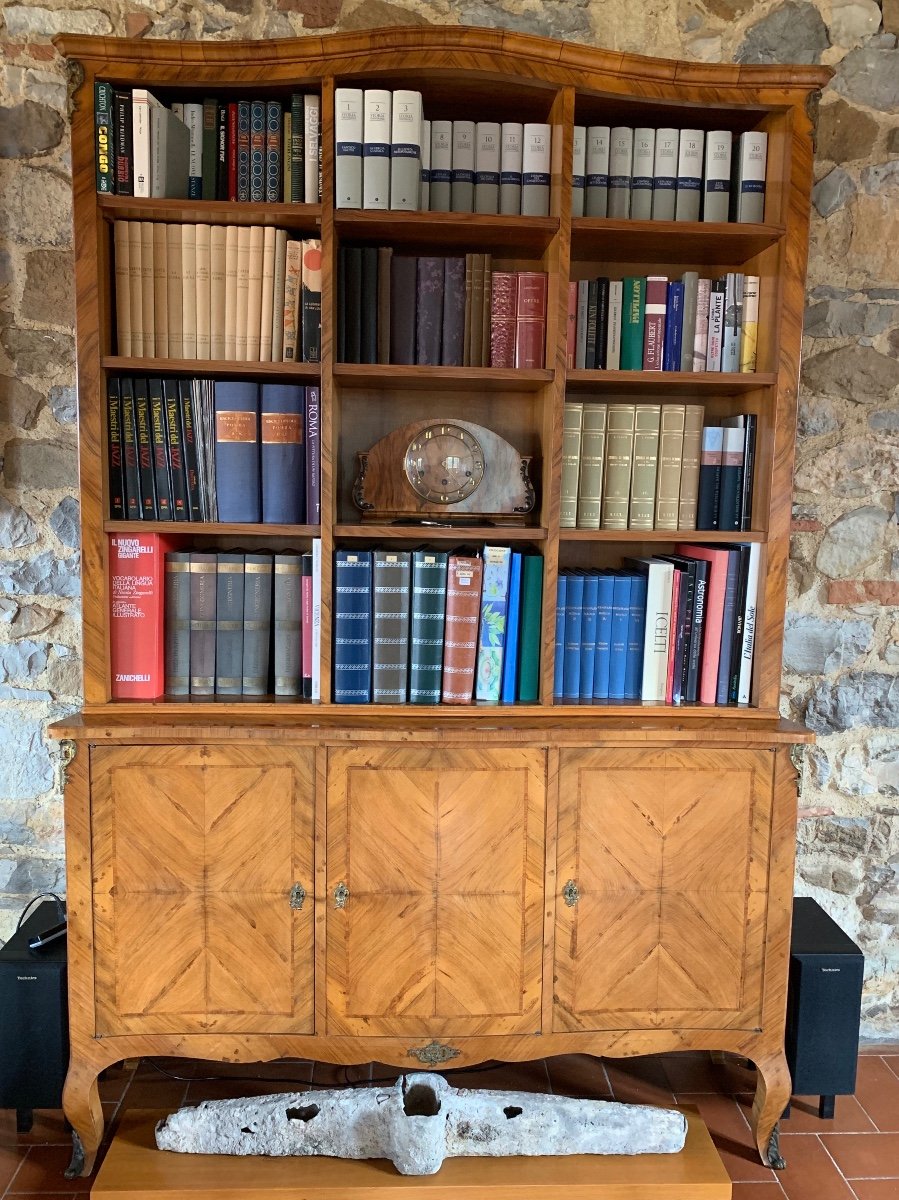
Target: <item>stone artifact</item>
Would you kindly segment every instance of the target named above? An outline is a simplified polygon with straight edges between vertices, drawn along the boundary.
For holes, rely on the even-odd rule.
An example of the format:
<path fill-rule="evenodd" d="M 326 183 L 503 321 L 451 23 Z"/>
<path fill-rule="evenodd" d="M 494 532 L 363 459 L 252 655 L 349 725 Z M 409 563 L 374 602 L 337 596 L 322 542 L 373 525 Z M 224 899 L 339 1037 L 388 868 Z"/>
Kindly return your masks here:
<path fill-rule="evenodd" d="M 446 1157 L 479 1156 L 676 1153 L 684 1147 L 687 1123 L 680 1112 L 652 1107 L 515 1092 L 456 1089 L 438 1074 L 418 1073 L 400 1077 L 393 1086 L 283 1094 L 266 1097 L 204 1102 L 195 1108 L 183 1108 L 157 1125 L 156 1138 L 158 1148 L 186 1153 L 279 1156 L 306 1155 L 361 1159 L 390 1159 L 402 1175 L 436 1174 Z"/>

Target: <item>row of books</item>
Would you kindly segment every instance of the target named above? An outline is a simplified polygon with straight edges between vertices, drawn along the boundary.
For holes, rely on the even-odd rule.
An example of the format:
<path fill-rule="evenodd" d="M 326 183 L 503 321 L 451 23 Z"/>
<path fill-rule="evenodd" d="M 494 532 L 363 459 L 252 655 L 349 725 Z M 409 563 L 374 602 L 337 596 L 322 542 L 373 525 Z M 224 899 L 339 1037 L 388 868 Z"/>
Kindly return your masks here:
<path fill-rule="evenodd" d="M 759 277 L 734 272 L 717 279 L 704 279 L 691 270 L 675 281 L 663 276 L 629 277 L 617 281 L 604 277 L 569 282 L 567 318 L 567 366 L 575 369 L 737 372 L 755 372 L 757 364 Z"/>
<path fill-rule="evenodd" d="M 167 106 L 146 88 L 118 88 L 106 81 L 95 82 L 96 182 L 97 192 L 140 197 L 254 202 L 319 203 L 321 193 L 320 96 L 313 94 L 293 94 L 287 106 L 276 100 L 226 100 L 205 97 L 202 102 L 176 101 Z"/>
<path fill-rule="evenodd" d="M 200 223 L 168 224 L 145 221 L 118 221 L 114 222 L 116 331 L 118 353 L 122 356 L 239 361 L 321 361 L 321 243 L 318 239 L 291 240 L 286 231 L 268 226 L 219 226 Z"/>
<path fill-rule="evenodd" d="M 544 366 L 547 299 L 547 274 L 541 271 L 493 271 L 490 254 L 471 254 L 455 257 L 412 257 L 394 253 L 391 248 L 342 246 L 338 253 L 338 361 L 353 363 L 387 363 L 424 365 L 540 368 Z"/>
<path fill-rule="evenodd" d="M 627 530 L 712 530 L 745 531 L 750 529 L 757 420 L 753 413 L 724 418 L 721 426 L 704 426 L 703 405 L 671 403 L 611 403 L 567 401 L 564 409 L 561 484 L 560 528 Z"/>
<path fill-rule="evenodd" d="M 335 167 L 336 207 L 541 216 L 549 215 L 552 133 L 550 124 L 459 120 L 426 120 L 423 116 L 421 92 L 408 90 L 337 88 L 335 94 Z"/>
<path fill-rule="evenodd" d="M 201 379 L 109 376 L 107 387 L 107 422 L 110 512 L 111 519 L 292 524 L 320 524 L 320 388 L 283 384 L 262 384 Z"/>
<path fill-rule="evenodd" d="M 625 558 L 622 570 L 563 571 L 558 578 L 554 670 L 554 698 L 555 702 L 625 701 L 675 705 L 694 703 L 724 705 L 750 702 L 760 558 L 759 544 L 712 547 L 677 545 L 675 554 L 645 558 Z"/>
<path fill-rule="evenodd" d="M 508 547 L 484 546 L 481 553 L 464 551 L 339 550 L 335 553 L 333 597 L 334 634 L 333 695 L 335 703 L 448 704 L 536 702 L 539 694 L 543 561 L 540 555 L 513 553 Z"/>
<path fill-rule="evenodd" d="M 762 222 L 764 218 L 765 184 L 767 156 L 767 132 L 755 131 L 741 134 L 734 154 L 734 135 L 728 130 L 705 131 L 697 129 L 591 126 L 574 126 L 572 215 L 624 219 L 723 222 Z"/>
<path fill-rule="evenodd" d="M 320 693 L 321 541 L 313 538 L 311 551 L 305 554 L 225 552 L 210 553 L 173 549 L 173 540 L 161 534 L 145 534 L 109 536 L 111 692 L 116 700 L 153 700 L 163 696 L 281 696 L 316 700 Z"/>

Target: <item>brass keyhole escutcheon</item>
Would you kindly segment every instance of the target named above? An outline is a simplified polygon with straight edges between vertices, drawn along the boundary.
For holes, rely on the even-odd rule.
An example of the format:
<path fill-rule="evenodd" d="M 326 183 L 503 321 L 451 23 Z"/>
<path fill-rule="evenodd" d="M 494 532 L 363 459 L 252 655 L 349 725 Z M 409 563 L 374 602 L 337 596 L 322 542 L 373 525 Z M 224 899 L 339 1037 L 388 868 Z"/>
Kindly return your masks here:
<path fill-rule="evenodd" d="M 304 901 L 306 897 L 306 891 L 302 884 L 296 882 L 292 887 L 289 894 L 289 905 L 291 909 L 297 911 L 302 909 Z"/>
<path fill-rule="evenodd" d="M 574 880 L 568 880 L 563 889 L 563 896 L 567 906 L 572 907 L 576 905 L 579 899 L 579 890 Z"/>
<path fill-rule="evenodd" d="M 333 895 L 335 908 L 340 909 L 345 908 L 349 895 L 349 890 L 344 881 L 341 881 L 335 889 Z"/>

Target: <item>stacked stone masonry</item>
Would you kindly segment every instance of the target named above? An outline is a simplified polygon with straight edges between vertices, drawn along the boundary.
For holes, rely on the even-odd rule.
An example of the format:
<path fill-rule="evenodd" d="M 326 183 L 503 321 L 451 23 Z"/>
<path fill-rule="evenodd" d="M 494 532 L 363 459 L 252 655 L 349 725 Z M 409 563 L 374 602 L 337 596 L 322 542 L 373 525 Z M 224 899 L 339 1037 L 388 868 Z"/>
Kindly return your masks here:
<path fill-rule="evenodd" d="M 80 686 L 77 480 L 66 67 L 48 40 L 61 31 L 153 38 L 272 38 L 398 24 L 463 24 L 510 28 L 627 51 L 705 61 L 824 63 L 837 69 L 819 112 L 782 706 L 783 715 L 806 721 L 820 737 L 803 764 L 797 891 L 815 896 L 861 945 L 868 960 L 862 1033 L 873 1038 L 899 1037 L 899 323 L 899 0 L 777 0 L 773 3 L 742 0 L 314 0 L 105 0 L 0 3 L 0 34 L 4 55 L 0 87 L 0 185 L 5 223 L 0 250 L 0 938 L 8 936 L 23 903 L 37 891 L 63 889 L 62 809 L 57 754 L 46 724 L 77 706 Z"/>

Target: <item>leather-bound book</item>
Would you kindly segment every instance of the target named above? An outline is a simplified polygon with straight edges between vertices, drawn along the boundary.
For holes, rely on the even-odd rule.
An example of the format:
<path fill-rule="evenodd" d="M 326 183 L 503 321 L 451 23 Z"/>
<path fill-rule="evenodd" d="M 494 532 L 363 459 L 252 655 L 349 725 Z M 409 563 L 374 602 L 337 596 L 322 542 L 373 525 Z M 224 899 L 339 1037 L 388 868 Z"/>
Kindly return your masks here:
<path fill-rule="evenodd" d="M 114 224 L 114 254 L 115 280 L 114 303 L 116 322 L 116 349 L 119 356 L 131 356 L 132 352 L 131 287 L 130 274 L 130 261 L 129 222 L 117 221 Z"/>
<path fill-rule="evenodd" d="M 704 406 L 686 404 L 685 411 L 683 441 L 683 453 L 681 470 L 677 528 L 684 530 L 697 528 L 697 508 L 700 472 L 701 445 L 703 432 Z"/>
<path fill-rule="evenodd" d="M 639 402 L 635 406 L 634 443 L 628 528 L 652 531 L 655 521 L 655 502 L 658 465 L 661 404 Z"/>
<path fill-rule="evenodd" d="M 377 363 L 382 364 L 390 364 L 390 320 L 392 259 L 393 251 L 391 247 L 378 247 L 377 285 Z"/>
<path fill-rule="evenodd" d="M 302 268 L 302 243 L 295 240 L 288 240 L 285 246 L 285 284 L 282 308 L 282 361 L 300 361 L 302 357 L 302 336 L 301 323 L 302 303 L 300 299 Z M 341 290 L 340 305 L 344 308 L 344 294 Z"/>
<path fill-rule="evenodd" d="M 164 631 L 165 691 L 166 695 L 189 695 L 190 688 L 190 553 L 185 551 L 173 551 L 165 554 L 165 627 Z"/>
<path fill-rule="evenodd" d="M 667 298 L 668 282 L 666 277 L 648 276 L 646 282 L 643 357 L 643 370 L 662 370 L 667 307 Z"/>
<path fill-rule="evenodd" d="M 211 228 L 208 224 L 196 224 L 195 229 L 196 348 L 196 359 L 209 359 L 211 355 Z M 159 328 L 157 322 L 157 349 L 159 341 Z"/>
<path fill-rule="evenodd" d="M 435 257 L 419 257 L 417 264 L 416 295 L 416 363 L 423 366 L 441 365 L 441 348 L 443 321 L 444 259 Z"/>
<path fill-rule="evenodd" d="M 607 404 L 588 401 L 583 406 L 580 469 L 578 481 L 576 524 L 577 528 L 598 530 L 601 526 L 602 503 L 606 448 Z"/>
<path fill-rule="evenodd" d="M 121 420 L 125 510 L 127 519 L 143 519 L 141 500 L 137 445 L 136 417 L 133 390 L 133 381 L 131 377 L 122 377 L 119 382 L 121 394 Z"/>
<path fill-rule="evenodd" d="M 492 254 L 484 254 L 484 275 L 482 283 L 481 336 L 480 344 L 481 348 L 479 365 L 483 367 L 490 367 L 490 336 L 492 301 L 491 293 L 492 283 Z"/>
<path fill-rule="evenodd" d="M 133 381 L 134 397 L 135 432 L 141 513 L 144 519 L 153 520 L 157 517 L 154 458 L 147 379 L 136 377 Z"/>
<path fill-rule="evenodd" d="M 172 494 L 168 455 L 168 443 L 166 431 L 166 415 L 162 379 L 157 377 L 148 379 L 148 394 L 153 461 L 156 495 L 156 520 L 171 520 L 173 516 L 172 505 Z"/>
<path fill-rule="evenodd" d="M 491 286 L 490 361 L 490 366 L 497 368 L 512 368 L 515 364 L 515 353 L 518 277 L 517 273 L 496 271 L 492 273 Z"/>
<path fill-rule="evenodd" d="M 155 346 L 151 327 L 149 339 L 145 340 L 143 320 L 142 279 L 142 261 L 143 245 L 141 233 L 141 223 L 137 221 L 115 222 L 125 226 L 126 230 L 128 265 L 130 328 L 131 334 L 129 353 L 135 357 L 152 356 Z M 120 354 L 125 354 L 124 343 L 119 349 Z"/>
<path fill-rule="evenodd" d="M 304 520 L 305 498 L 305 389 L 299 385 L 274 383 L 261 386 L 260 443 L 260 459 L 263 523 L 302 524 Z"/>
<path fill-rule="evenodd" d="M 478 643 L 478 634 L 483 563 L 480 558 L 451 554 L 448 563 L 447 590 L 442 683 L 442 701 L 447 704 L 472 704 Z"/>
<path fill-rule="evenodd" d="M 213 553 L 191 552 L 190 559 L 190 690 L 192 695 L 213 695 L 215 690 L 217 556 Z"/>
<path fill-rule="evenodd" d="M 518 649 L 518 680 L 517 699 L 522 702 L 537 703 L 539 696 L 539 676 L 542 638 L 541 633 L 543 575 L 543 558 L 540 554 L 524 555 L 522 568 L 520 630 Z"/>
<path fill-rule="evenodd" d="M 244 590 L 242 684 L 243 695 L 265 695 L 268 691 L 271 640 L 273 560 L 271 554 L 246 554 L 244 561 Z"/>
<path fill-rule="evenodd" d="M 443 656 L 448 557 L 447 553 L 428 550 L 417 550 L 412 553 L 412 574 L 409 679 L 409 701 L 414 704 L 438 704 L 440 700 Z"/>
<path fill-rule="evenodd" d="M 526 369 L 539 369 L 544 367 L 544 348 L 546 328 L 547 298 L 547 273 L 521 271 L 518 280 L 515 367 Z"/>
<path fill-rule="evenodd" d="M 465 303 L 465 259 L 461 257 L 450 257 L 445 260 L 444 280 L 442 342 L 441 361 L 444 366 L 463 366 Z"/>
<path fill-rule="evenodd" d="M 109 498 L 109 514 L 112 520 L 125 519 L 126 513 L 124 483 L 124 474 L 120 383 L 118 377 L 110 376 L 107 381 L 107 431 Z"/>
<path fill-rule="evenodd" d="M 408 681 L 411 556 L 409 551 L 374 550 L 373 555 L 372 685 L 372 699 L 377 704 L 401 704 L 406 702 Z"/>
<path fill-rule="evenodd" d="M 167 267 L 167 230 L 165 224 L 153 223 L 153 296 L 154 318 L 154 353 L 157 358 L 167 358 L 171 356 L 169 344 L 169 324 L 167 308 L 168 292 Z"/>
<path fill-rule="evenodd" d="M 261 506 L 259 456 L 259 388 L 256 383 L 243 381 L 233 382 L 217 381 L 215 385 L 215 473 L 219 520 L 223 522 L 258 523 L 261 519 Z"/>
<path fill-rule="evenodd" d="M 280 696 L 299 696 L 301 692 L 301 629 L 302 607 L 302 555 L 285 553 L 274 555 L 273 593 L 274 597 L 274 632 L 273 643 L 274 671 L 274 694 Z"/>
<path fill-rule="evenodd" d="M 486 255 L 475 253 L 470 256 L 472 261 L 470 303 L 468 311 L 469 353 L 465 365 L 480 366 L 482 361 L 483 323 L 483 304 Z"/>
<path fill-rule="evenodd" d="M 165 378 L 162 382 L 165 413 L 167 452 L 172 499 L 172 519 L 178 521 L 189 520 L 189 503 L 187 481 L 184 459 L 178 379 Z"/>
<path fill-rule="evenodd" d="M 359 307 L 359 337 L 360 341 L 359 362 L 370 364 L 377 363 L 377 298 L 378 252 L 376 247 L 365 246 L 361 251 L 361 281 Z"/>
<path fill-rule="evenodd" d="M 260 325 L 259 360 L 263 362 L 272 361 L 274 286 L 276 263 L 276 246 L 277 232 L 272 226 L 266 226 L 263 230 Z M 215 243 L 216 226 L 212 228 L 214 249 Z M 213 337 L 215 334 L 215 321 L 213 320 Z M 213 306 L 216 301 L 213 294 Z M 224 232 L 219 226 L 219 232 Z M 214 353 L 210 356 L 216 358 Z"/>
<path fill-rule="evenodd" d="M 215 664 L 215 693 L 225 695 L 240 695 L 242 691 L 244 572 L 244 556 L 240 553 L 217 553 L 216 558 L 216 631 Z"/>
<path fill-rule="evenodd" d="M 371 702 L 371 666 L 372 552 L 362 550 L 338 550 L 335 554 L 333 592 L 334 635 L 333 674 L 333 699 L 335 704 L 363 704 Z"/>

